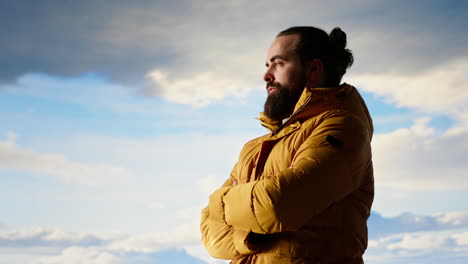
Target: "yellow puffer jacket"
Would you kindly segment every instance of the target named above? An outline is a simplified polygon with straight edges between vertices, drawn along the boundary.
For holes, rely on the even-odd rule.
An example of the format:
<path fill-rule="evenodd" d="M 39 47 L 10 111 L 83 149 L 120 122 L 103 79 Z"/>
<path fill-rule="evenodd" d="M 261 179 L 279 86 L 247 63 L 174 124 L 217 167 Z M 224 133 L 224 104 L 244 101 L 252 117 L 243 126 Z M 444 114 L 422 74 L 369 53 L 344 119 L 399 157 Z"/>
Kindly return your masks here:
<path fill-rule="evenodd" d="M 210 196 L 209 204 L 202 212 L 201 228 L 203 244 L 213 257 L 234 260 L 230 263 L 281 264 L 346 263 L 362 263 L 362 256 L 367 246 L 367 230 L 366 221 L 369 216 L 374 194 L 373 168 L 371 158 L 371 140 L 373 132 L 372 121 L 364 101 L 354 87 L 344 84 L 337 88 L 322 88 L 304 89 L 291 118 L 282 125 L 270 121 L 265 116 L 261 117 L 262 124 L 271 129 L 272 133 L 258 138 L 246 143 L 230 176 L 223 186 Z"/>

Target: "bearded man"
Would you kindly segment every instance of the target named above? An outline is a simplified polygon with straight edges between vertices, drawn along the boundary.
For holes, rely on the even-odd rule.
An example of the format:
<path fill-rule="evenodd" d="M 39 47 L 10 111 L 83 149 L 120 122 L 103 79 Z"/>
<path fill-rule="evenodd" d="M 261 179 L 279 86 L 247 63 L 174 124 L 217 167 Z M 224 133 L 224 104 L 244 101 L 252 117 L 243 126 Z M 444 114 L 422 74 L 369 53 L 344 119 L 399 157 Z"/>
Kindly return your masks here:
<path fill-rule="evenodd" d="M 264 264 L 363 263 L 363 255 L 367 246 L 367 223 L 374 195 L 374 181 L 371 155 L 372 121 L 363 99 L 353 86 L 341 82 L 342 77 L 353 62 L 352 52 L 347 48 L 346 34 L 339 28 L 334 28 L 329 35 L 321 29 L 310 27 L 293 27 L 279 33 L 268 51 L 264 78 L 268 95 L 260 121 L 271 133 L 247 142 L 241 152 L 238 160 L 225 184 L 211 195 L 208 206 L 203 209 L 201 223 L 202 242 L 210 254 L 216 258 L 227 259 L 234 263 Z"/>

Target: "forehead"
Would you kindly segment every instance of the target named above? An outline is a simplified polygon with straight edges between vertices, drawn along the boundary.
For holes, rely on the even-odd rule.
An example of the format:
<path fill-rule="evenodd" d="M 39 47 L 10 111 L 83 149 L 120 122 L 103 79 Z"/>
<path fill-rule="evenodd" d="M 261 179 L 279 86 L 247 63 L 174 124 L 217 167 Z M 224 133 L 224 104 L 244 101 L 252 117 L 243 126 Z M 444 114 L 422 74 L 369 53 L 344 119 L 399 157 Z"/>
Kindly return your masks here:
<path fill-rule="evenodd" d="M 267 59 L 268 60 L 274 56 L 278 55 L 285 56 L 291 56 L 296 55 L 295 50 L 299 41 L 299 35 L 295 34 L 291 34 L 293 35 L 288 35 L 277 37 L 268 50 Z"/>

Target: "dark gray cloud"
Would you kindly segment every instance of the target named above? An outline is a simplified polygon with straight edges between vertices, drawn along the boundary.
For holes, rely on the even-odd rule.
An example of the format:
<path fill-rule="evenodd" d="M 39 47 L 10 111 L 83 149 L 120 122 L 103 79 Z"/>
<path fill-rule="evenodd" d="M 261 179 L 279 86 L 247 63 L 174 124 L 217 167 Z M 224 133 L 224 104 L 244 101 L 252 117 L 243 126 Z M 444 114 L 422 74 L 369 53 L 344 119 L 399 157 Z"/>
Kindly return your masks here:
<path fill-rule="evenodd" d="M 298 1 L 293 5 L 283 2 L 261 1 L 111 1 L 107 0 L 85 1 L 51 1 L 15 0 L 17 1 L 0 1 L 0 82 L 10 81 L 27 72 L 38 72 L 61 76 L 74 76 L 89 72 L 96 72 L 120 82 L 141 82 L 148 71 L 155 68 L 168 69 L 175 76 L 211 70 L 219 70 L 249 78 L 255 77 L 238 73 L 252 69 L 251 64 L 263 65 L 262 61 L 252 61 L 252 54 L 264 54 L 275 33 L 291 25 L 318 25 L 329 31 L 333 26 L 340 25 L 348 34 L 350 46 L 356 54 L 355 72 L 380 71 L 416 71 L 458 56 L 466 56 L 467 35 L 465 31 L 467 24 L 465 17 L 468 4 L 462 1 L 352 1 L 332 1 L 325 3 L 317 1 Z"/>
<path fill-rule="evenodd" d="M 0 1 L 0 58 L 2 62 L 0 70 L 0 80 L 10 80 L 22 74 L 29 72 L 40 72 L 54 75 L 67 76 L 72 76 L 90 72 L 96 72 L 120 80 L 131 80 L 139 76 L 150 68 L 170 58 L 172 53 L 164 36 L 160 36 L 157 32 L 149 32 L 152 36 L 151 43 L 146 39 L 139 39 L 127 40 L 135 31 L 143 30 L 152 25 L 159 25 L 159 17 L 165 11 L 177 16 L 177 10 L 165 5 L 163 10 L 157 2 L 151 4 L 142 1 L 137 7 L 129 6 L 127 1 L 32 1 L 21 0 L 17 1 Z M 167 32 L 171 30 L 170 25 L 165 25 Z"/>

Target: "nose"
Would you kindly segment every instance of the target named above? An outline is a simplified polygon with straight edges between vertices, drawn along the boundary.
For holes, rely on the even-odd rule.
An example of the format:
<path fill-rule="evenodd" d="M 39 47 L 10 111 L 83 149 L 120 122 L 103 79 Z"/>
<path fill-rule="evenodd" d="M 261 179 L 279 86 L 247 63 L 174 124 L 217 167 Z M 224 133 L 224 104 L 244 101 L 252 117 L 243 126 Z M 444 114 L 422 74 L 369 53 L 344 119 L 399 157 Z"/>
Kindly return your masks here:
<path fill-rule="evenodd" d="M 273 74 L 271 73 L 270 68 L 268 68 L 263 77 L 263 80 L 268 83 L 274 82 L 275 79 Z"/>

